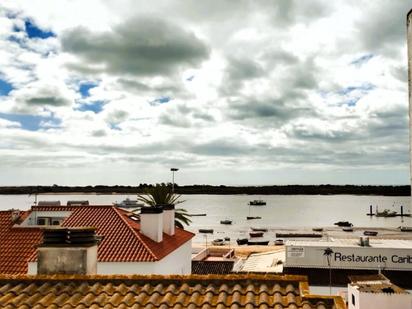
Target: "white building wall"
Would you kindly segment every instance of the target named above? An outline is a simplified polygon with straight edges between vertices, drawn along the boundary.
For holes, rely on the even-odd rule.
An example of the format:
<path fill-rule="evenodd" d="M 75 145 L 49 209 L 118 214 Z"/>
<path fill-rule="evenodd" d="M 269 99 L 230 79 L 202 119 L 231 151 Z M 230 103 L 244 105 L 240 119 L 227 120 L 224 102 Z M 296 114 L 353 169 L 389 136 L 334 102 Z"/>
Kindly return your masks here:
<path fill-rule="evenodd" d="M 97 262 L 97 274 L 157 274 L 161 275 L 178 274 L 191 274 L 191 240 L 180 247 L 159 261 L 155 262 Z M 37 275 L 37 262 L 30 262 L 28 265 L 28 274 Z"/>
<path fill-rule="evenodd" d="M 412 309 L 412 294 L 383 293 L 365 293 L 359 292 L 356 286 L 348 285 L 348 309 L 368 309 L 372 308 L 387 309 Z M 355 305 L 353 304 L 352 299 L 352 295 L 354 295 L 355 301 Z"/>

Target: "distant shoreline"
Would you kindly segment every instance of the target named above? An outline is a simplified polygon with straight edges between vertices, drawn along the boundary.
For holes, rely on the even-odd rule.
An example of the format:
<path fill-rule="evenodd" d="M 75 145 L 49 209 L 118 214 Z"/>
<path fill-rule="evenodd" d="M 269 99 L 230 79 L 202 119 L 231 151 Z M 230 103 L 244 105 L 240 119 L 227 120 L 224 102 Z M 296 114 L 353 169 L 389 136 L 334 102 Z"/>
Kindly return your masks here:
<path fill-rule="evenodd" d="M 222 185 L 218 186 L 204 185 L 195 185 L 179 186 L 175 183 L 175 193 L 187 195 L 194 194 L 227 195 L 365 195 L 388 196 L 411 196 L 410 185 L 392 186 L 354 185 L 297 185 L 253 186 L 228 186 Z M 88 194 L 93 195 L 122 195 L 142 193 L 152 185 L 144 184 L 137 186 L 105 186 L 101 185 L 91 186 L 61 186 L 57 185 L 49 186 L 0 186 L 0 195 L 37 194 L 67 194 L 76 195 L 74 194 L 84 195 Z"/>

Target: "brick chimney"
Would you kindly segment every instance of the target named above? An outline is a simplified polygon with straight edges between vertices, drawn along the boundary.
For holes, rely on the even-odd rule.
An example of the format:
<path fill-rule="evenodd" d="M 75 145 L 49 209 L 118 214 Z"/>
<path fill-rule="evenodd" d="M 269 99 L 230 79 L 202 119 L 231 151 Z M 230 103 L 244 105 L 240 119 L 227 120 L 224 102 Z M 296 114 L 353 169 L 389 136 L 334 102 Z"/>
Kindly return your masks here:
<path fill-rule="evenodd" d="M 163 209 L 163 232 L 169 235 L 173 236 L 175 233 L 175 205 L 171 204 L 168 204 L 164 205 L 157 205 L 162 207 Z"/>
<path fill-rule="evenodd" d="M 162 242 L 163 238 L 163 207 L 142 207 L 140 215 L 140 232 L 156 242 Z"/>
<path fill-rule="evenodd" d="M 57 227 L 55 228 L 48 228 L 43 231 L 43 242 L 38 248 L 37 253 L 38 257 L 37 266 L 37 274 L 96 274 L 97 270 L 97 257 L 98 239 L 95 233 L 96 229 L 88 227 L 68 228 Z"/>

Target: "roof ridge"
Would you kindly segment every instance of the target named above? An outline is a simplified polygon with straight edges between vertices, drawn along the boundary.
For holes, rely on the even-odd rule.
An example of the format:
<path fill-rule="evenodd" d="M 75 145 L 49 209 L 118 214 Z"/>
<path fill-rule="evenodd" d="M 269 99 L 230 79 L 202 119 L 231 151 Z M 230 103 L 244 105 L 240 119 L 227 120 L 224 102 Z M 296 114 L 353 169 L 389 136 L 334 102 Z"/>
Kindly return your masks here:
<path fill-rule="evenodd" d="M 138 239 L 141 242 L 144 247 L 150 254 L 155 260 L 160 260 L 158 256 L 150 249 L 137 232 L 131 227 L 127 221 L 119 211 L 119 210 L 116 206 L 112 206 L 112 208 L 124 223 L 132 232 Z"/>

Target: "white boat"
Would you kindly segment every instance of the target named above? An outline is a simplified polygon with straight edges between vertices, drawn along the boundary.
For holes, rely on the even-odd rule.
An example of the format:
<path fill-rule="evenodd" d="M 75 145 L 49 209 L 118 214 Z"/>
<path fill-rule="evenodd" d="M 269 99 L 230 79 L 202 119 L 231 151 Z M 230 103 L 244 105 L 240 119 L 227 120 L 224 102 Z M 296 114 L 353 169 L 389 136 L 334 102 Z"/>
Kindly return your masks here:
<path fill-rule="evenodd" d="M 145 205 L 141 203 L 140 202 L 139 204 L 137 200 L 133 200 L 129 198 L 126 198 L 126 199 L 119 203 L 115 202 L 114 205 L 118 207 L 125 208 L 137 208 L 142 207 Z"/>

